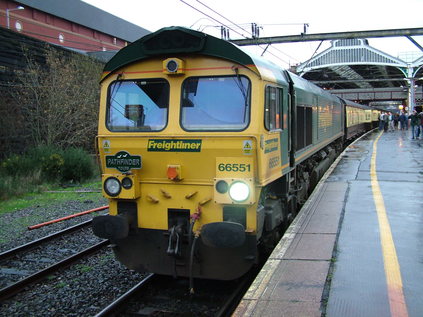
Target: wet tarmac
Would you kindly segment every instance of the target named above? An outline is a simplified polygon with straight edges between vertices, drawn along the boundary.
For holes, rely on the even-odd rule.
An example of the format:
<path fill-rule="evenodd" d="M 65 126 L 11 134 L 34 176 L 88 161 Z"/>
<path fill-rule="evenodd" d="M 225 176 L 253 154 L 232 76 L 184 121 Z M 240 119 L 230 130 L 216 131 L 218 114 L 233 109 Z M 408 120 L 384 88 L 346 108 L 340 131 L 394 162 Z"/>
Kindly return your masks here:
<path fill-rule="evenodd" d="M 390 306 L 380 238 L 380 232 L 370 180 L 370 162 L 373 143 L 378 131 L 361 140 L 351 151 L 352 153 L 342 160 L 328 181 L 338 181 L 342 178 L 349 181 L 349 189 L 345 207 L 344 216 L 337 245 L 329 296 L 326 312 L 326 316 L 392 316 Z M 423 251 L 423 190 L 423 140 L 410 140 L 409 131 L 396 131 L 382 134 L 377 146 L 376 171 L 398 259 L 401 275 L 408 316 L 423 316 Z M 352 177 L 354 168 L 350 165 L 358 166 L 356 177 Z"/>

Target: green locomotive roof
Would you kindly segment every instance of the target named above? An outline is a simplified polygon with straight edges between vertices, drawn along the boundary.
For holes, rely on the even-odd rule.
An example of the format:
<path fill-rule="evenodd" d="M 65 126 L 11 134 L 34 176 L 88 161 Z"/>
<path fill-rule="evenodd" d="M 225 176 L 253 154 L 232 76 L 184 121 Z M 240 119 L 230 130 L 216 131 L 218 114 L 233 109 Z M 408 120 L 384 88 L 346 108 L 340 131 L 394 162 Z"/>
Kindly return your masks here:
<path fill-rule="evenodd" d="M 242 65 L 254 65 L 255 63 L 250 55 L 231 43 L 214 37 L 204 33 L 181 27 L 166 27 L 143 37 L 122 49 L 105 65 L 104 72 L 113 72 L 126 65 L 157 55 L 168 56 L 179 53 L 193 53 L 202 54 L 227 59 Z"/>

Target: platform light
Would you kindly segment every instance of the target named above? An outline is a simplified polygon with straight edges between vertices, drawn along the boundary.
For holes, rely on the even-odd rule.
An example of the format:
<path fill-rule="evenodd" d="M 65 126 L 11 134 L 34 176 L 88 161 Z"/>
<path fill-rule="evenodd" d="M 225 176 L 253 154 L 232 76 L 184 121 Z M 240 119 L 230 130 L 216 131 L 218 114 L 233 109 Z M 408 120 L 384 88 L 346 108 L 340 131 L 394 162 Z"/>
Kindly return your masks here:
<path fill-rule="evenodd" d="M 16 8 L 10 9 L 6 9 L 6 15 L 7 25 L 7 29 L 10 29 L 10 17 L 9 12 L 14 11 L 20 10 L 24 10 L 25 8 L 23 6 L 19 6 Z"/>

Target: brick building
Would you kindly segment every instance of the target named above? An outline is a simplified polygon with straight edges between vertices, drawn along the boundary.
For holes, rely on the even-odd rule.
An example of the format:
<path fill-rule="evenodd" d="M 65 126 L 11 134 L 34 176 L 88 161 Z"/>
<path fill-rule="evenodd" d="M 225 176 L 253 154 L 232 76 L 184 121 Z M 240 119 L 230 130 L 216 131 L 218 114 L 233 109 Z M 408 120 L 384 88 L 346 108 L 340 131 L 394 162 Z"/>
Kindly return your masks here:
<path fill-rule="evenodd" d="M 8 0 L 0 0 L 0 26 L 50 43 L 85 52 L 116 51 L 150 32 L 138 26 L 117 17 L 80 0 L 22 0 L 18 1 Z"/>

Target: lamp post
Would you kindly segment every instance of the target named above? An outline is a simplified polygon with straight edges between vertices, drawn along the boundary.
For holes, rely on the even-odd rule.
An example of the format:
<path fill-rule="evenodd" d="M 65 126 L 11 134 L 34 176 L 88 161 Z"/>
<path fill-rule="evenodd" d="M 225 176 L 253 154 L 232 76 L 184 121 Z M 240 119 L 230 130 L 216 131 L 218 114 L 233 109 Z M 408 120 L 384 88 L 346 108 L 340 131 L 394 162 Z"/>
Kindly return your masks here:
<path fill-rule="evenodd" d="M 9 12 L 14 11 L 20 10 L 24 10 L 24 7 L 23 6 L 19 6 L 16 8 L 10 9 L 6 9 L 6 16 L 7 24 L 7 28 L 10 29 L 10 17 Z"/>

